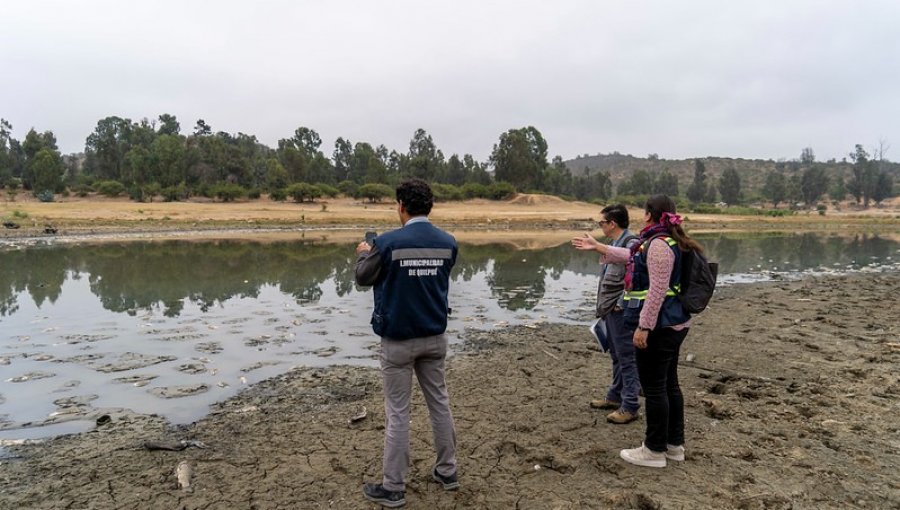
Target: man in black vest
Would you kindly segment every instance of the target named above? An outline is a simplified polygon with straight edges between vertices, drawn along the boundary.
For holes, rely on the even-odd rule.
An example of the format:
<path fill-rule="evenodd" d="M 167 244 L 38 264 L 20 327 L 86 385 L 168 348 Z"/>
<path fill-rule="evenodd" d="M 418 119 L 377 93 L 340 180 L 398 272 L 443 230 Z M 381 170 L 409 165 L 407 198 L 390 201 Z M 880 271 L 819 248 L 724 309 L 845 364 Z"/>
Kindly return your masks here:
<path fill-rule="evenodd" d="M 371 322 L 374 332 L 381 337 L 381 363 L 386 421 L 384 444 L 382 483 L 366 483 L 362 489 L 366 498 L 391 509 L 405 505 L 405 479 L 409 464 L 409 422 L 412 376 L 414 372 L 424 395 L 429 411 L 437 456 L 431 477 L 447 490 L 458 489 L 455 430 L 445 379 L 445 361 L 448 343 L 445 333 L 449 311 L 448 296 L 450 271 L 456 262 L 458 247 L 453 237 L 430 223 L 427 217 L 433 206 L 433 194 L 428 184 L 420 179 L 403 181 L 396 189 L 398 212 L 402 227 L 378 236 L 371 246 L 364 241 L 357 246 L 356 280 L 359 285 L 374 285 L 374 309 Z"/>

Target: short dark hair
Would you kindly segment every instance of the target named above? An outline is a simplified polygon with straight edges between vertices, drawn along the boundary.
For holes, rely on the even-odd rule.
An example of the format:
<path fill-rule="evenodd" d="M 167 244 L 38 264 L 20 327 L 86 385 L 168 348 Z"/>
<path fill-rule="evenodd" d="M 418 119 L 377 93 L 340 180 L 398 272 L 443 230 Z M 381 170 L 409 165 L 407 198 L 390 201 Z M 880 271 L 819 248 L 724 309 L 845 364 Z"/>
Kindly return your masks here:
<path fill-rule="evenodd" d="M 621 204 L 617 204 L 604 207 L 601 212 L 606 220 L 615 222 L 618 227 L 624 229 L 628 228 L 630 222 L 627 208 Z"/>
<path fill-rule="evenodd" d="M 429 215 L 433 206 L 433 193 L 428 183 L 421 179 L 413 178 L 404 181 L 399 184 L 396 189 L 396 198 L 399 203 L 402 204 L 408 214 L 412 216 Z"/>

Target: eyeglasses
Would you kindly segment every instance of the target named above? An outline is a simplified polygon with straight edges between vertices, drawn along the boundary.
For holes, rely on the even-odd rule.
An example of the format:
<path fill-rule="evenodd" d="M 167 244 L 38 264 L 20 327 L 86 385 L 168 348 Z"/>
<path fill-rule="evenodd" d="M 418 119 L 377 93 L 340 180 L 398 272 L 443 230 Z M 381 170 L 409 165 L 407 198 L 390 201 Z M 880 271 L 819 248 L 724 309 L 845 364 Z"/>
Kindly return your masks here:
<path fill-rule="evenodd" d="M 608 224 L 614 223 L 610 220 L 599 220 L 598 223 L 601 226 L 610 225 Z"/>

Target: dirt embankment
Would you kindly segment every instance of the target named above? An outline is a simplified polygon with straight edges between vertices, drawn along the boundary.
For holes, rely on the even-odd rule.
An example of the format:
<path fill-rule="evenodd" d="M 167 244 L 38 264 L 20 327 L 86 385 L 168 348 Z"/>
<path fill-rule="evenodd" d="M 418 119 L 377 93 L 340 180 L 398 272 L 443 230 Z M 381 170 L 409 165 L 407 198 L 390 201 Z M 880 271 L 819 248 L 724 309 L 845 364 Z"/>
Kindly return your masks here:
<path fill-rule="evenodd" d="M 52 203 L 43 203 L 23 195 L 14 201 L 0 201 L 0 219 L 18 228 L 0 228 L 0 238 L 43 236 L 87 236 L 175 234 L 191 237 L 207 237 L 227 231 L 244 231 L 243 236 L 257 235 L 265 231 L 299 231 L 332 228 L 362 230 L 369 228 L 394 228 L 397 224 L 396 206 L 393 202 L 367 203 L 345 198 L 333 199 L 312 203 L 273 202 L 265 199 L 227 203 L 198 199 L 186 202 L 136 203 L 123 198 L 62 198 Z M 553 196 L 521 194 L 504 201 L 473 200 L 435 204 L 431 219 L 445 228 L 496 231 L 514 229 L 595 229 L 601 206 L 582 202 L 568 202 Z M 900 198 L 883 207 L 860 211 L 829 211 L 825 217 L 810 212 L 787 217 L 743 216 L 688 214 L 687 226 L 691 231 L 760 230 L 819 230 L 839 232 L 848 228 L 900 231 Z M 642 211 L 635 207 L 630 212 L 635 224 L 642 218 Z"/>
<path fill-rule="evenodd" d="M 802 282 L 761 284 L 720 289 L 710 310 L 697 317 L 683 350 L 680 377 L 686 397 L 687 460 L 658 470 L 630 466 L 618 459 L 618 450 L 641 443 L 644 420 L 625 426 L 610 425 L 586 403 L 601 394 L 611 373 L 608 358 L 597 352 L 585 326 L 547 325 L 467 333 L 447 371 L 457 425 L 461 490 L 447 493 L 429 479 L 433 456 L 426 409 L 416 389 L 412 419 L 412 453 L 407 498 L 409 508 L 642 508 L 835 509 L 900 507 L 900 422 L 897 417 L 900 394 L 897 365 L 900 360 L 896 308 L 883 298 L 900 292 L 900 274 L 817 278 Z M 372 369 L 337 367 L 330 369 L 301 369 L 265 382 L 218 406 L 210 416 L 189 427 L 170 428 L 154 417 L 118 417 L 94 431 L 41 444 L 11 447 L 18 460 L 5 459 L 0 467 L 0 509 L 117 508 L 242 509 L 375 508 L 363 500 L 359 487 L 380 475 L 383 418 L 378 371 Z M 149 452 L 140 446 L 144 440 L 202 440 L 209 448 Z M 184 460 L 192 467 L 192 492 L 179 490 L 175 467 Z M 347 421 L 365 405 L 368 417 L 351 425 Z"/>

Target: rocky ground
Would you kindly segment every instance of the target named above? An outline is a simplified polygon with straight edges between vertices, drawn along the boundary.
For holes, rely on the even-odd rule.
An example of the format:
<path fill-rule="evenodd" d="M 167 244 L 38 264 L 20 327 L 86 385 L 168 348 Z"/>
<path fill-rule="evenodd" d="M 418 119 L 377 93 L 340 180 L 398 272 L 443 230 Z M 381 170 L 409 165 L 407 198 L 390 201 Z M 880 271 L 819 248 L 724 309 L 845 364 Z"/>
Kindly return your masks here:
<path fill-rule="evenodd" d="M 618 449 L 636 446 L 642 439 L 643 421 L 623 426 L 606 424 L 603 413 L 589 409 L 588 400 L 600 396 L 610 374 L 608 358 L 598 352 L 585 326 L 552 325 L 468 332 L 447 369 L 459 439 L 460 491 L 446 492 L 429 478 L 433 457 L 426 409 L 419 394 L 414 398 L 412 453 L 407 498 L 409 508 L 562 509 L 576 508 L 747 509 L 900 508 L 900 369 L 900 338 L 893 296 L 900 292 L 899 274 L 879 274 L 727 287 L 719 290 L 710 309 L 697 317 L 683 349 L 680 375 L 686 398 L 687 460 L 659 470 L 628 465 L 618 459 Z M 378 372 L 369 368 L 301 369 L 257 385 L 217 407 L 208 417 L 188 427 L 171 428 L 155 417 L 118 415 L 90 432 L 37 444 L 10 446 L 0 466 L 0 508 L 19 509 L 175 509 L 216 509 L 375 508 L 361 497 L 361 484 L 379 478 L 383 419 Z M 208 446 L 174 451 L 145 449 L 144 441 L 197 440 Z M 190 468 L 190 490 L 180 490 L 175 468 L 184 460 Z M 348 423 L 365 406 L 367 418 Z"/>

